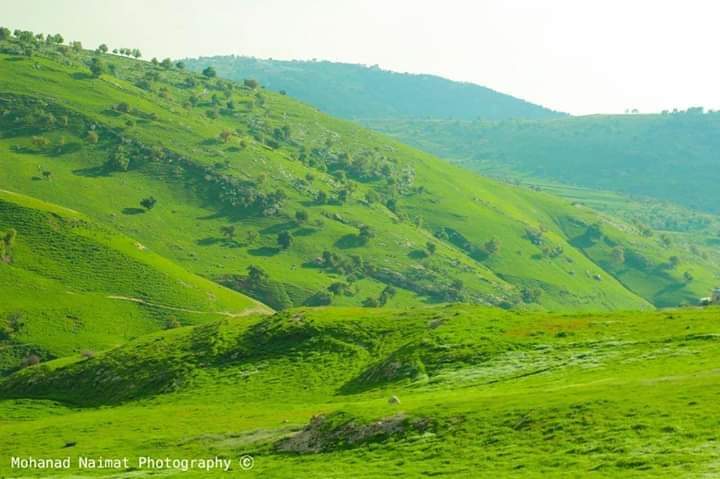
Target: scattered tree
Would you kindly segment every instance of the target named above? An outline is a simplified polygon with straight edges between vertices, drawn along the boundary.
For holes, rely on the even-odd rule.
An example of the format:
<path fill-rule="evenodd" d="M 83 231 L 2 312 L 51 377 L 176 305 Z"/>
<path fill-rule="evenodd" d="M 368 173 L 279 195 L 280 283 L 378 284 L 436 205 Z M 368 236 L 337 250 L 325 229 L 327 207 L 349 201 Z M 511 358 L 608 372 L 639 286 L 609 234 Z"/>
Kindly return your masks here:
<path fill-rule="evenodd" d="M 490 256 L 497 254 L 500 250 L 501 245 L 500 241 L 496 238 L 492 238 L 492 239 L 488 241 L 484 244 L 485 252 Z"/>
<path fill-rule="evenodd" d="M 437 249 L 437 247 L 436 243 L 429 241 L 426 244 L 426 249 L 429 255 L 434 255 Z"/>
<path fill-rule="evenodd" d="M 221 139 L 223 143 L 228 143 L 230 139 L 233 135 L 233 131 L 226 129 L 219 134 L 219 138 Z"/>
<path fill-rule="evenodd" d="M 625 251 L 623 247 L 621 246 L 616 246 L 612 251 L 612 256 L 614 261 L 619 264 L 624 264 L 625 262 Z"/>
<path fill-rule="evenodd" d="M 178 319 L 174 316 L 171 316 L 166 319 L 164 326 L 164 329 L 168 330 L 170 329 L 174 329 L 178 328 L 182 326 Z"/>
<path fill-rule="evenodd" d="M 212 66 L 207 66 L 202 72 L 203 75 L 208 79 L 216 77 L 217 74 L 216 71 Z"/>
<path fill-rule="evenodd" d="M 393 286 L 386 286 L 381 293 L 378 300 L 378 304 L 381 306 L 385 306 L 387 304 L 388 300 L 392 298 L 396 295 L 397 291 Z"/>
<path fill-rule="evenodd" d="M 85 350 L 81 352 L 81 356 L 85 359 L 88 360 L 93 358 L 97 355 L 96 354 L 94 351 L 90 350 Z"/>
<path fill-rule="evenodd" d="M 358 237 L 360 241 L 363 245 L 367 244 L 375 235 L 374 231 L 368 226 L 366 225 L 361 225 Z"/>
<path fill-rule="evenodd" d="M 308 221 L 309 217 L 307 211 L 303 210 L 297 210 L 295 214 L 295 219 L 297 223 L 298 224 L 302 224 Z"/>
<path fill-rule="evenodd" d="M 154 197 L 150 196 L 141 200 L 140 204 L 146 211 L 150 211 L 156 205 L 157 201 Z"/>
<path fill-rule="evenodd" d="M 36 354 L 31 354 L 27 356 L 26 356 L 21 363 L 21 367 L 25 368 L 27 367 L 34 366 L 40 363 L 41 362 L 41 358 Z"/>
<path fill-rule="evenodd" d="M 294 241 L 294 237 L 290 231 L 284 231 L 278 234 L 277 241 L 281 248 L 287 250 L 293 245 Z"/>
<path fill-rule="evenodd" d="M 236 226 L 232 225 L 221 226 L 220 230 L 223 235 L 224 236 L 229 240 L 230 240 L 234 239 L 236 232 Z"/>
<path fill-rule="evenodd" d="M 269 280 L 269 276 L 261 267 L 253 265 L 249 265 L 247 269 L 248 275 L 248 279 L 251 285 L 256 287 L 262 285 L 267 284 Z"/>
<path fill-rule="evenodd" d="M 105 71 L 105 65 L 99 58 L 95 57 L 91 61 L 89 67 L 92 74 L 94 78 L 99 78 Z"/>
<path fill-rule="evenodd" d="M 99 141 L 99 137 L 98 133 L 94 130 L 90 130 L 87 134 L 85 139 L 88 143 L 93 144 L 97 144 Z"/>
<path fill-rule="evenodd" d="M 17 231 L 11 227 L 3 236 L 2 241 L 2 254 L 0 255 L 4 261 L 11 261 L 12 257 L 13 249 L 16 239 L 17 235 Z"/>
<path fill-rule="evenodd" d="M 247 243 L 251 245 L 255 243 L 259 238 L 259 234 L 254 230 L 251 230 L 246 233 L 246 239 Z"/>
<path fill-rule="evenodd" d="M 98 46 L 97 51 L 99 53 L 107 53 L 108 51 L 108 47 L 107 45 L 103 43 Z"/>

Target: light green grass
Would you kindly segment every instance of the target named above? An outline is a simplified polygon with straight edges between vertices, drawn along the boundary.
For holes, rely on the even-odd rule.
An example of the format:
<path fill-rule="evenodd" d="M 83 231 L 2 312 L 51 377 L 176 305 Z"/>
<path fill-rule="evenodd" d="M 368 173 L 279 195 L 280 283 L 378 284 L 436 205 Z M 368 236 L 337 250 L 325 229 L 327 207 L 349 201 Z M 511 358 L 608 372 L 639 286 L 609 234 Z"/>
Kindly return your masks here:
<path fill-rule="evenodd" d="M 715 402 L 720 386 L 717 367 L 718 311 L 699 310 L 588 315 L 511 314 L 488 309 L 457 306 L 406 310 L 315 309 L 295 310 L 273 318 L 248 321 L 229 320 L 150 336 L 93 358 L 32 367 L 0 383 L 3 435 L 1 448 L 17 454 L 58 457 L 70 455 L 203 457 L 217 455 L 237 460 L 246 453 L 256 457 L 252 477 L 423 477 L 429 475 L 468 477 L 479 471 L 498 477 L 711 477 L 718 472 Z M 273 446 L 306 425 L 314 414 L 328 415 L 342 410 L 358 421 L 377 420 L 399 414 L 429 420 L 434 426 L 422 434 L 411 430 L 350 447 L 332 441 L 324 452 L 313 454 L 280 453 Z M 107 477 L 145 477 L 147 472 L 115 471 Z M 207 474 L 196 471 L 186 477 L 223 477 L 223 473 Z M 387 404 L 391 394 L 400 397 L 400 405 Z M 92 387 L 94 380 L 105 383 L 103 391 Z M 166 471 L 166 477 L 176 477 L 178 471 Z M 401 366 L 422 364 L 421 370 Z M 235 461 L 234 474 L 242 473 Z M 388 368 L 388 357 L 397 365 Z"/>

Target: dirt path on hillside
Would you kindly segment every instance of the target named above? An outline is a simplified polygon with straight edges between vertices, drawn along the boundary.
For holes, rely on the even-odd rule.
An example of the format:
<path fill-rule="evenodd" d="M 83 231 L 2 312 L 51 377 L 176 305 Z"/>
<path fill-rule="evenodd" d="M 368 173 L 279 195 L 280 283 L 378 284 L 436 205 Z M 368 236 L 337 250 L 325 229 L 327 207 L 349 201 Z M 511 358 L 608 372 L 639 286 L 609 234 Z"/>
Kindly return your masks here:
<path fill-rule="evenodd" d="M 215 312 L 211 311 L 202 311 L 164 305 L 149 302 L 141 298 L 116 295 L 110 295 L 105 297 L 108 299 L 127 301 L 136 303 L 151 307 L 181 312 L 196 314 L 219 315 L 230 317 L 242 317 L 254 314 L 271 314 L 272 310 L 264 306 L 258 305 L 249 308 L 239 313 L 235 313 L 224 311 L 219 311 Z"/>

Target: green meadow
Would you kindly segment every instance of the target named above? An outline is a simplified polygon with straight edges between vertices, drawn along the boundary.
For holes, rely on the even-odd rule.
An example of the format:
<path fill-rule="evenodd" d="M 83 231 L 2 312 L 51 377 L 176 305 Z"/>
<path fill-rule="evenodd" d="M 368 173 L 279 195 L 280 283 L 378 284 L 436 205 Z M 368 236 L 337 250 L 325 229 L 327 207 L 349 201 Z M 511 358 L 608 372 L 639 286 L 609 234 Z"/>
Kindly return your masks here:
<path fill-rule="evenodd" d="M 720 310 L 697 305 L 717 285 L 720 263 L 709 232 L 713 219 L 690 219 L 682 207 L 662 205 L 651 213 L 615 193 L 548 182 L 541 184 L 489 179 L 268 88 L 253 78 L 229 81 L 207 66 L 191 72 L 182 62 L 138 60 L 129 52 L 90 51 L 55 38 L 0 29 L 0 478 L 278 477 L 675 477 L 706 478 L 720 475 L 718 428 Z M 703 235 L 677 234 L 660 220 L 672 207 L 673 217 L 702 227 Z M 69 468 L 13 467 L 11 460 L 70 460 Z M 182 460 L 230 460 L 229 472 L 182 466 Z M 556 113 L 506 97 L 514 108 L 556 118 Z M 138 462 L 147 457 L 170 460 L 169 466 L 149 468 Z M 81 468 L 80 459 L 105 466 Z"/>

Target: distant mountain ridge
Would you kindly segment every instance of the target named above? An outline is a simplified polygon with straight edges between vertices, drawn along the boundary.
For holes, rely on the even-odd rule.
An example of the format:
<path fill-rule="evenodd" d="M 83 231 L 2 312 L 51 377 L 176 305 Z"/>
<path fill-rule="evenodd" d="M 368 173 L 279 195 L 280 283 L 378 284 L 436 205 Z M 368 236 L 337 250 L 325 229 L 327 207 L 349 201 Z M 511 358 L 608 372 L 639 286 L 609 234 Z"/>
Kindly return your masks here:
<path fill-rule="evenodd" d="M 457 82 L 433 75 L 401 73 L 385 70 L 378 67 L 325 61 L 287 61 L 237 56 L 215 56 L 182 60 L 190 69 L 199 71 L 211 65 L 222 77 L 237 80 L 254 79 L 272 90 L 283 91 L 328 113 L 349 119 L 430 118 L 478 119 L 499 120 L 516 118 L 541 119 L 562 117 L 567 115 L 473 83 Z"/>

